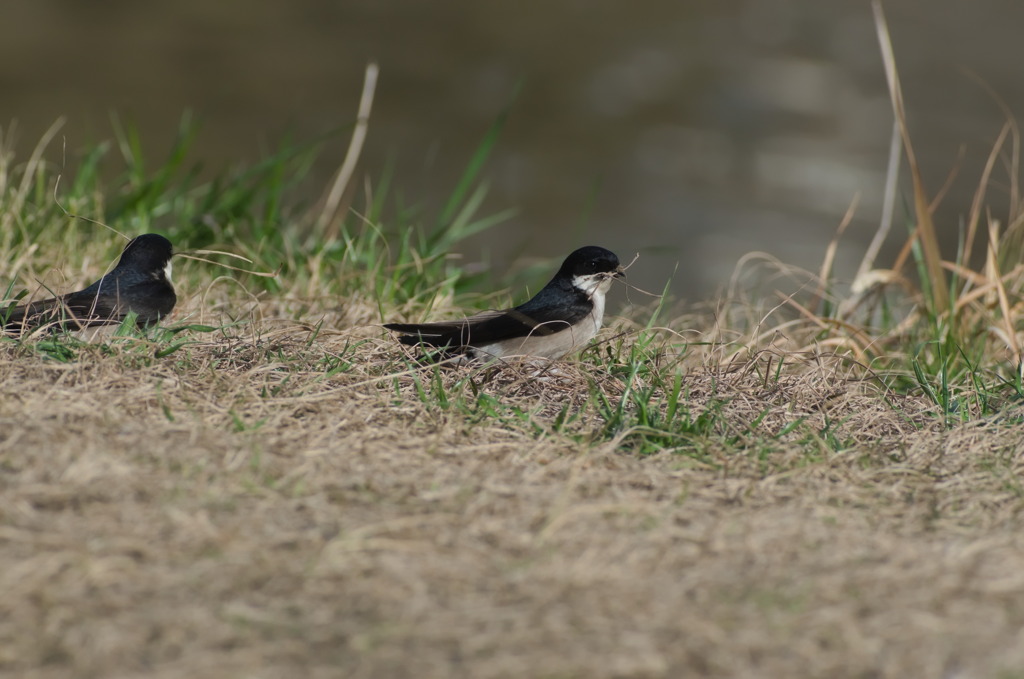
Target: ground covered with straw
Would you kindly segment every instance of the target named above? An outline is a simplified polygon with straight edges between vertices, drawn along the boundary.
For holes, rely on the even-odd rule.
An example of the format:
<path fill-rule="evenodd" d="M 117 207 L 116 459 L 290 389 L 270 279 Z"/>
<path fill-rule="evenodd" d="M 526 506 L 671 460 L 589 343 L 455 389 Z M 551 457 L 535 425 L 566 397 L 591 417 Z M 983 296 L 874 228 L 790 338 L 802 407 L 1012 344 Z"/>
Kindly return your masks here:
<path fill-rule="evenodd" d="M 73 347 L 75 358 L 57 362 L 30 343 L 3 345 L 0 451 L 2 506 L 0 529 L 0 668 L 10 676 L 63 677 L 386 676 L 445 677 L 580 676 L 1009 676 L 1024 665 L 1024 549 L 1020 422 L 990 417 L 946 428 L 927 398 L 892 393 L 838 357 L 799 359 L 777 371 L 764 354 L 732 366 L 707 365 L 696 355 L 677 364 L 687 427 L 673 435 L 638 424 L 606 431 L 611 414 L 594 405 L 599 395 L 620 404 L 629 385 L 608 357 L 562 363 L 540 378 L 524 365 L 418 373 L 377 329 L 341 330 L 310 342 L 310 331 L 294 327 L 258 336 L 256 324 L 155 359 L 153 343 L 140 337 Z M 350 368 L 328 376 L 324 360 L 349 360 Z"/>
<path fill-rule="evenodd" d="M 125 243 L 97 222 L 130 234 L 158 230 L 194 259 L 175 259 L 180 305 L 162 327 L 90 339 L 40 333 L 0 340 L 0 675 L 23 677 L 834 677 L 1024 677 L 1024 452 L 1018 329 L 1024 279 L 1015 256 L 1020 210 L 991 219 L 986 261 L 931 262 L 913 239 L 896 267 L 871 266 L 852 288 L 835 282 L 827 265 L 811 276 L 760 257 L 745 261 L 726 294 L 706 307 L 678 308 L 667 298 L 621 308 L 590 348 L 556 363 L 426 367 L 379 326 L 383 320 L 438 318 L 523 300 L 521 289 L 481 296 L 495 285 L 448 255 L 462 238 L 496 223 L 480 216 L 475 163 L 433 225 L 395 209 L 379 183 L 336 212 L 288 200 L 313 151 L 284 148 L 264 163 L 204 183 L 186 169 L 188 130 L 166 163 L 149 168 L 129 131 L 110 145 L 82 153 L 73 170 L 46 162 L 46 152 L 0 163 L 0 273 L 12 301 L 23 291 L 70 290 L 96 279 Z"/>

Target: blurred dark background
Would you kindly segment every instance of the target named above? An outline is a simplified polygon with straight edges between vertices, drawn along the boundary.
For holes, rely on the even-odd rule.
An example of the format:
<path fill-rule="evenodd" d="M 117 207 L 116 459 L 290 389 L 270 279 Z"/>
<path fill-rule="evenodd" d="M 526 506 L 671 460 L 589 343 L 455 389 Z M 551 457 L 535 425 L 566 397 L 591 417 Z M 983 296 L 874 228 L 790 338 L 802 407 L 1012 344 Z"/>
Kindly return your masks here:
<path fill-rule="evenodd" d="M 111 135 L 111 111 L 136 125 L 153 162 L 167 150 L 184 109 L 192 110 L 203 123 L 195 156 L 211 173 L 260 158 L 287 136 L 304 141 L 353 121 L 366 62 L 377 59 L 382 71 L 359 175 L 377 179 L 390 161 L 403 199 L 433 216 L 449 195 L 489 126 L 511 102 L 511 116 L 484 174 L 492 187 L 484 210 L 518 209 L 516 217 L 463 246 L 470 261 L 483 257 L 502 270 L 518 257 L 560 257 L 579 244 L 604 244 L 626 260 L 640 252 L 635 281 L 658 291 L 676 267 L 674 290 L 689 300 L 713 293 L 727 281 L 738 258 L 751 250 L 767 250 L 787 262 L 815 269 L 854 195 L 861 194 L 857 218 L 842 241 L 837 271 L 851 276 L 879 221 L 892 115 L 868 0 L 637 0 L 555 0 L 490 3 L 473 0 L 289 0 L 178 0 L 161 4 L 122 0 L 6 0 L 0 7 L 0 125 L 22 161 L 58 115 L 69 119 L 62 133 L 71 154 Z M 904 0 L 886 5 L 914 139 L 932 194 L 958 162 L 960 174 L 937 216 L 944 239 L 952 246 L 1004 114 L 972 73 L 999 95 L 1016 115 L 1023 110 L 1024 4 L 1000 0 Z M 337 135 L 310 179 L 312 192 L 319 192 L 344 155 L 348 135 Z M 1006 172 L 999 170 L 991 197 L 996 216 L 1005 214 Z M 898 201 L 893 243 L 903 242 L 903 200 Z M 48 155 L 59 159 L 60 142 Z"/>

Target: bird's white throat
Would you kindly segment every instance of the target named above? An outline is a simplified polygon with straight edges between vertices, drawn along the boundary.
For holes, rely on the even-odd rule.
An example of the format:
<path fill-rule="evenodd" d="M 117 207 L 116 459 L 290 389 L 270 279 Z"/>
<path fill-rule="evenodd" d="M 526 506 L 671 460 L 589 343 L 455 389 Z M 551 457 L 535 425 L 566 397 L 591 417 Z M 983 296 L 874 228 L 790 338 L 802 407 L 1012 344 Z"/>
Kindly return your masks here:
<path fill-rule="evenodd" d="M 169 260 L 163 270 L 165 278 L 168 283 L 172 282 L 172 264 L 170 260 Z"/>
<path fill-rule="evenodd" d="M 593 304 L 593 309 L 587 322 L 594 324 L 594 331 L 590 334 L 591 338 L 602 325 L 605 306 L 605 296 L 614 279 L 612 275 L 601 273 L 586 275 L 572 277 L 573 286 L 588 296 Z"/>
<path fill-rule="evenodd" d="M 586 294 L 590 297 L 599 294 L 602 298 L 610 287 L 614 279 L 613 275 L 602 273 L 573 276 L 572 281 L 572 285 Z"/>

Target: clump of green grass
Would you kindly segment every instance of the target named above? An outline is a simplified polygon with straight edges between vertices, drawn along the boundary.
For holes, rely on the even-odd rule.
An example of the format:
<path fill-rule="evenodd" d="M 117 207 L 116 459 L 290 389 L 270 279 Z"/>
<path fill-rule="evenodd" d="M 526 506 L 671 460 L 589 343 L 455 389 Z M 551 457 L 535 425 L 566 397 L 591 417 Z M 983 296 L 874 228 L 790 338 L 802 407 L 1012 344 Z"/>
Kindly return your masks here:
<path fill-rule="evenodd" d="M 325 233 L 317 222 L 314 207 L 296 201 L 324 140 L 283 146 L 258 163 L 207 179 L 192 156 L 197 123 L 185 116 L 168 156 L 155 164 L 149 161 L 136 131 L 128 125 L 115 125 L 115 141 L 85 150 L 73 165 L 59 168 L 43 161 L 48 149 L 42 144 L 27 165 L 4 164 L 6 189 L 0 196 L 0 251 L 11 265 L 3 271 L 13 292 L 18 277 L 27 288 L 50 265 L 67 277 L 57 288 L 73 286 L 103 262 L 109 261 L 123 244 L 115 233 L 136 234 L 155 230 L 168 236 L 179 252 L 210 248 L 246 257 L 252 270 L 276 275 L 242 277 L 247 291 L 306 300 L 335 298 L 353 306 L 368 306 L 377 312 L 450 303 L 453 297 L 471 290 L 476 278 L 454 262 L 450 252 L 463 239 L 500 222 L 509 214 L 477 215 L 487 187 L 480 180 L 481 168 L 496 138 L 497 129 L 488 134 L 432 228 L 417 225 L 412 215 L 390 205 L 390 178 L 385 175 L 363 205 L 343 216 L 340 226 Z M 209 285 L 210 275 L 206 273 L 184 282 Z M 78 261 L 84 271 L 76 273 L 65 265 Z M 119 166 L 110 182 L 111 166 Z"/>

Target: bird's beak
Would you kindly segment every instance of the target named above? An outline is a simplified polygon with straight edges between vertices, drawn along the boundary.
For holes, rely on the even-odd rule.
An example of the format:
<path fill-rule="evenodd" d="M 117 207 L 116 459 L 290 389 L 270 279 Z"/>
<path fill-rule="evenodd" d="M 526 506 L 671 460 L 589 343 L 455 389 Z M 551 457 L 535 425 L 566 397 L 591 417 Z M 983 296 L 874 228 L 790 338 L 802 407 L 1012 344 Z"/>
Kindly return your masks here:
<path fill-rule="evenodd" d="M 626 276 L 625 270 L 619 265 L 613 273 L 613 278 L 625 278 Z"/>

